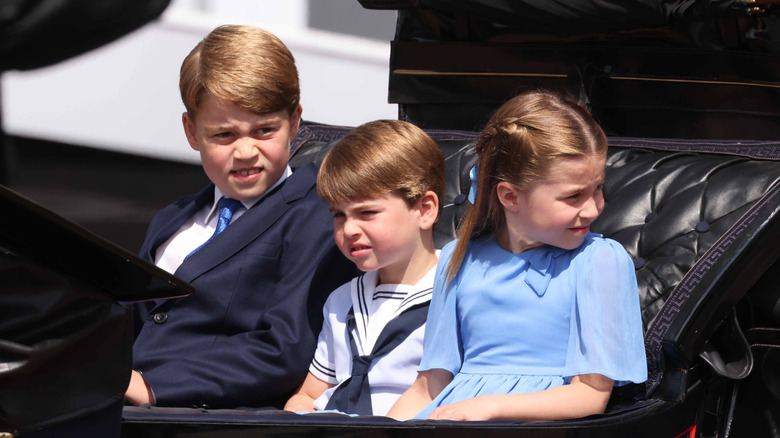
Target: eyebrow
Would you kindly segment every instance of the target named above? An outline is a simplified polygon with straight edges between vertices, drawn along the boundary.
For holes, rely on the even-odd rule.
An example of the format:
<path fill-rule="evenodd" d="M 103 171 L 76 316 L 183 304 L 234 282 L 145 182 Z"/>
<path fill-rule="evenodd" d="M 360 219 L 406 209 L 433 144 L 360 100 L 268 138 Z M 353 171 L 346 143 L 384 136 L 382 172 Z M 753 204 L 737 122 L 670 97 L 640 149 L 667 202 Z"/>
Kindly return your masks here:
<path fill-rule="evenodd" d="M 572 194 L 583 190 L 588 187 L 588 184 L 577 183 L 577 184 L 570 185 L 564 188 L 564 193 L 568 193 Z M 606 175 L 604 175 L 597 180 L 597 185 L 601 185 L 605 184 L 606 180 Z"/>
<path fill-rule="evenodd" d="M 256 125 L 260 125 L 277 124 L 281 123 L 285 120 L 284 119 L 283 117 L 276 116 L 269 118 L 265 118 L 257 122 Z"/>
<path fill-rule="evenodd" d="M 205 124 L 204 122 L 203 127 L 206 129 L 212 130 L 219 129 L 227 129 L 232 125 L 226 124 Z"/>
<path fill-rule="evenodd" d="M 255 122 L 252 125 L 253 128 L 270 126 L 273 125 L 277 125 L 281 123 L 283 119 L 278 117 L 274 117 L 276 118 L 267 119 Z M 235 125 L 230 123 L 207 124 L 205 122 L 203 125 L 205 129 L 214 130 L 226 130 L 233 129 Z"/>
<path fill-rule="evenodd" d="M 367 208 L 370 209 L 376 209 L 380 207 L 373 203 L 373 200 L 366 200 L 364 201 L 359 201 L 352 203 L 346 208 L 342 209 L 337 209 L 330 206 L 330 212 L 344 212 L 350 210 L 362 210 Z"/>

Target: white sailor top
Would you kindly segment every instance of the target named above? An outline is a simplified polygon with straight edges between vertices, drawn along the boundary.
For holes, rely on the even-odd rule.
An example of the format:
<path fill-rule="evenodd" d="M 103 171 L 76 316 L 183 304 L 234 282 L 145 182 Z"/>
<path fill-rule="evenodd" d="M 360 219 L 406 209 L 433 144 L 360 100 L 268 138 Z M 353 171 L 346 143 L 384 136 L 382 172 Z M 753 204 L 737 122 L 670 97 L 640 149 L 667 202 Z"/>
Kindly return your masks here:
<path fill-rule="evenodd" d="M 353 356 L 347 322 L 350 313 L 354 314 L 353 340 L 360 356 L 371 354 L 379 335 L 388 323 L 406 311 L 429 304 L 436 270 L 434 266 L 416 285 L 392 284 L 378 284 L 378 272 L 370 271 L 341 286 L 330 295 L 324 306 L 324 320 L 316 351 L 309 370 L 316 377 L 335 386 L 324 392 L 314 403 L 315 410 L 324 410 L 338 386 L 348 380 L 352 373 Z M 422 355 L 425 323 L 423 323 L 396 347 L 386 354 L 375 358 L 368 369 L 367 375 L 370 385 L 370 398 L 374 415 L 385 415 L 404 391 L 414 382 Z"/>

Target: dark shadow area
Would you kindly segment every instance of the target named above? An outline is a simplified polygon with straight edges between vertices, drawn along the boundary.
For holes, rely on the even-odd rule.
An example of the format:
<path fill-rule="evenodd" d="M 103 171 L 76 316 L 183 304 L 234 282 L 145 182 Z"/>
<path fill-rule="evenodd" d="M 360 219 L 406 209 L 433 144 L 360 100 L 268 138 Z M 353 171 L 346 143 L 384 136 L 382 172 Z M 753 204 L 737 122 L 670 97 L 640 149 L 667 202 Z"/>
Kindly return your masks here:
<path fill-rule="evenodd" d="M 555 0 L 543 2 L 498 0 L 359 0 L 365 8 L 398 10 L 396 33 L 391 44 L 388 102 L 399 104 L 399 118 L 429 129 L 481 130 L 489 114 L 514 95 L 530 89 L 545 88 L 566 94 L 588 108 L 608 134 L 623 137 L 756 140 L 776 140 L 780 118 L 780 8 L 772 7 L 770 1 L 740 2 L 721 0 L 698 2 L 679 0 L 632 0 L 620 2 Z"/>
<path fill-rule="evenodd" d="M 8 187 L 96 234 L 134 253 L 138 252 L 143 241 L 148 224 L 157 212 L 180 196 L 198 191 L 209 182 L 199 165 L 162 160 L 60 143 L 9 136 L 7 145 L 10 158 Z"/>

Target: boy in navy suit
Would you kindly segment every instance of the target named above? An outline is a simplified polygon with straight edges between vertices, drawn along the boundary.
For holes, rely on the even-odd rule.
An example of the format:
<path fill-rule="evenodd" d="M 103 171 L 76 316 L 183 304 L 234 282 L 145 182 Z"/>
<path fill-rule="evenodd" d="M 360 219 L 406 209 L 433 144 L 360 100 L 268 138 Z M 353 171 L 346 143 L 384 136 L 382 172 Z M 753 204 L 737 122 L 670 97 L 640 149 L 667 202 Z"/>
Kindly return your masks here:
<path fill-rule="evenodd" d="M 306 412 L 326 409 L 361 415 L 385 415 L 404 391 L 415 381 L 422 354 L 423 336 L 437 262 L 433 233 L 445 187 L 445 162 L 439 146 L 418 127 L 404 121 L 390 120 L 363 124 L 344 136 L 325 157 L 318 176 L 318 189 L 321 197 L 329 203 L 334 217 L 334 236 L 340 251 L 365 273 L 336 289 L 329 297 L 324 308 L 324 322 L 308 375 L 296 393 L 285 405 L 285 409 Z"/>
<path fill-rule="evenodd" d="M 184 197 L 163 210 L 152 220 L 140 255 L 195 286 L 197 292 L 190 297 L 137 304 L 133 373 L 126 395 L 127 403 L 220 408 L 280 405 L 305 377 L 321 322 L 321 309 L 328 292 L 354 275 L 354 267 L 337 252 L 330 235 L 331 214 L 316 193 L 316 167 L 310 164 L 292 171 L 288 166 L 289 148 L 301 120 L 298 78 L 293 56 L 280 40 L 267 31 L 249 26 L 222 26 L 211 31 L 183 61 L 180 74 L 180 91 L 186 110 L 182 117 L 186 137 L 192 148 L 200 153 L 203 168 L 212 183 L 197 194 Z"/>

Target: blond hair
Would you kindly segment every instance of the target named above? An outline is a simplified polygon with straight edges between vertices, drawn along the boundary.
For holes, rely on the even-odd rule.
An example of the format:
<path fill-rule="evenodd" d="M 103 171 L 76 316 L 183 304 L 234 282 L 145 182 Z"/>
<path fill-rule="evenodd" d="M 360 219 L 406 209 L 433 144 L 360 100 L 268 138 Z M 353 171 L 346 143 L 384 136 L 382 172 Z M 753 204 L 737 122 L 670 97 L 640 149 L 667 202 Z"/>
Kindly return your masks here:
<path fill-rule="evenodd" d="M 241 25 L 225 25 L 216 28 L 197 44 L 182 63 L 179 83 L 182 100 L 190 117 L 194 118 L 200 104 L 207 93 L 219 98 L 230 101 L 244 109 L 259 114 L 264 114 L 285 110 L 291 115 L 299 105 L 300 91 L 297 71 L 294 58 L 286 46 L 273 34 L 257 27 Z"/>
<path fill-rule="evenodd" d="M 423 131 L 411 123 L 395 120 L 379 120 L 360 125 L 336 143 L 326 156 L 320 168 L 317 183 L 320 197 L 331 205 L 346 202 L 376 198 L 390 194 L 399 194 L 411 208 L 428 190 L 434 192 L 441 201 L 444 195 L 445 180 L 443 155 L 437 144 Z"/>
<path fill-rule="evenodd" d="M 454 278 L 460 268 L 470 240 L 485 235 L 497 235 L 505 226 L 505 217 L 503 207 L 498 198 L 496 187 L 499 182 L 506 181 L 523 190 L 529 190 L 532 185 L 545 179 L 552 164 L 558 159 L 591 156 L 607 157 L 607 140 L 603 131 L 587 110 L 572 100 L 557 93 L 543 90 L 536 90 L 519 95 L 508 101 L 495 112 L 480 134 L 475 147 L 478 158 L 477 192 L 474 206 L 469 210 L 458 231 L 458 241 L 448 267 L 448 280 Z"/>

